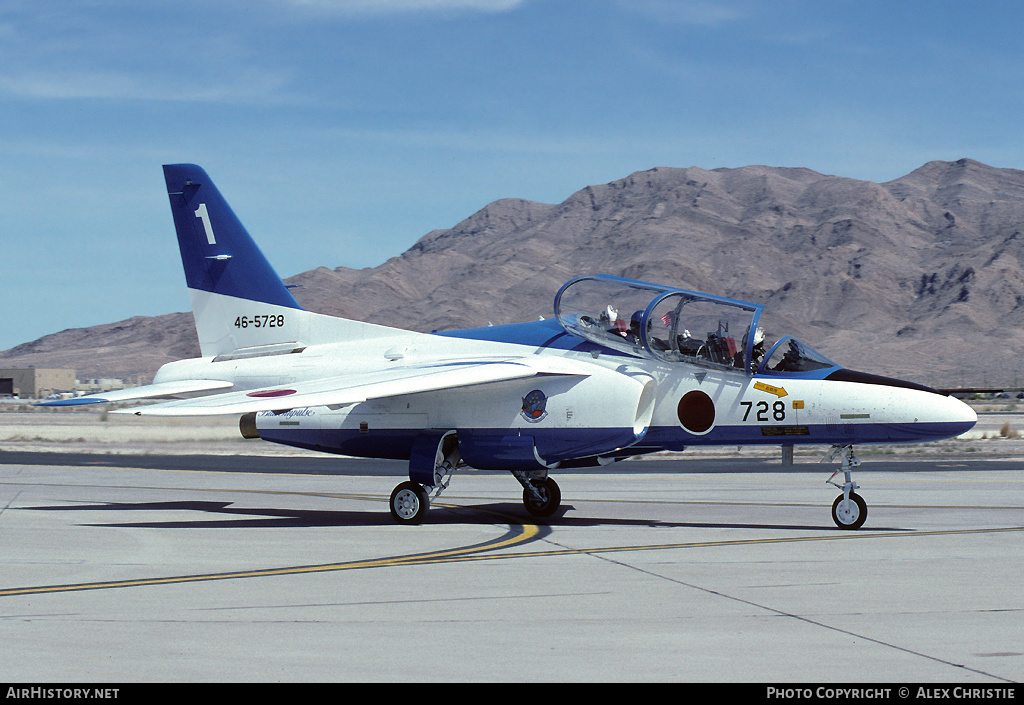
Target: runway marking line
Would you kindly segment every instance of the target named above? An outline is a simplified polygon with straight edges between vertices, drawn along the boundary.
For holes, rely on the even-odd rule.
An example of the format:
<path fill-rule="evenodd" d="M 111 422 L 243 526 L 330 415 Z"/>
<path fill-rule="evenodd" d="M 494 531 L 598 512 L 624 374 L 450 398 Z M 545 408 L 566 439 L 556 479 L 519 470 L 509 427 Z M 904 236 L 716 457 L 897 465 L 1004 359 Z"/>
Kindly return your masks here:
<path fill-rule="evenodd" d="M 1001 527 L 982 529 L 950 530 L 898 533 L 871 533 L 847 532 L 825 536 L 808 536 L 761 539 L 747 539 L 570 549 L 566 548 L 512 553 L 492 553 L 494 551 L 525 544 L 538 538 L 542 530 L 539 525 L 523 524 L 519 533 L 472 546 L 404 556 L 376 558 L 347 562 L 194 575 L 131 579 L 116 581 L 0 589 L 0 597 L 159 585 L 234 579 L 306 574 L 370 568 L 407 566 L 470 561 L 497 560 L 660 550 L 672 550 L 728 546 L 759 545 L 820 541 L 856 540 L 994 533 L 1022 532 L 1024 527 Z"/>
<path fill-rule="evenodd" d="M 220 580 L 288 575 L 381 567 L 393 567 L 446 561 L 454 557 L 465 557 L 478 552 L 498 550 L 534 540 L 541 532 L 541 527 L 530 524 L 517 526 L 522 530 L 512 535 L 474 545 L 420 554 L 359 560 L 351 562 L 250 570 L 207 574 L 131 579 L 115 581 L 0 589 L 0 597 L 7 596 L 106 589 Z"/>
<path fill-rule="evenodd" d="M 0 597 L 10 596 L 122 588 L 248 578 L 306 574 L 347 570 L 470 561 L 544 557 L 733 546 L 778 544 L 814 541 L 935 536 L 1024 531 L 1024 527 L 884 533 L 845 532 L 824 536 L 781 537 L 762 539 L 748 539 L 571 549 L 558 549 L 497 554 L 492 552 L 536 541 L 542 532 L 541 526 L 530 524 L 518 524 L 513 521 L 509 524 L 510 532 L 517 526 L 522 530 L 514 535 L 474 545 L 427 553 L 359 560 L 350 562 L 201 574 L 60 585 L 50 585 L 0 589 Z M 325 492 L 288 492 L 246 489 L 237 491 L 252 494 L 288 494 L 332 497 L 375 501 L 382 498 L 373 495 Z M 662 504 L 747 506 L 754 503 L 722 501 L 615 500 L 587 498 L 592 502 L 626 502 Z M 780 502 L 771 506 L 818 506 L 811 504 Z M 494 514 L 507 522 L 510 516 L 490 510 L 477 510 Z M 1019 507 L 977 507 L 981 509 L 1019 509 Z M 210 492 L 219 490 L 189 488 L 194 491 Z M 117 486 L 126 489 L 140 489 L 135 486 Z M 893 507 L 906 508 L 915 505 L 892 505 Z M 965 508 L 928 506 L 920 508 Z M 153 486 L 145 489 L 167 489 Z M 458 505 L 437 505 L 464 508 Z M 98 485 L 77 485 L 94 487 Z"/>

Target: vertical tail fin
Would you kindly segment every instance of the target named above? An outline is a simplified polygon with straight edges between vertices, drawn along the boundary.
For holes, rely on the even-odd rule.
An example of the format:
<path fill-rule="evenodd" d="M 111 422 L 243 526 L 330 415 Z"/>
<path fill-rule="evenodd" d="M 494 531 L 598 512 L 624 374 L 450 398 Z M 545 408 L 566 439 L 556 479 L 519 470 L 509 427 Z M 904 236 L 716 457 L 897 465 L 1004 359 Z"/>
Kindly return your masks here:
<path fill-rule="evenodd" d="M 297 315 L 302 310 L 204 170 L 195 164 L 164 165 L 165 179 L 202 354 L 206 356 L 216 356 L 239 349 L 297 341 L 297 333 L 302 327 Z"/>
<path fill-rule="evenodd" d="M 301 308 L 257 246 L 205 171 L 196 165 L 178 164 L 163 167 L 180 250 L 189 289 L 296 309 Z"/>
<path fill-rule="evenodd" d="M 302 309 L 257 246 L 205 171 L 195 164 L 164 165 L 164 174 L 202 354 L 206 357 L 224 355 L 240 350 L 256 353 L 290 344 L 294 347 L 393 336 L 401 331 L 366 323 L 316 314 Z"/>

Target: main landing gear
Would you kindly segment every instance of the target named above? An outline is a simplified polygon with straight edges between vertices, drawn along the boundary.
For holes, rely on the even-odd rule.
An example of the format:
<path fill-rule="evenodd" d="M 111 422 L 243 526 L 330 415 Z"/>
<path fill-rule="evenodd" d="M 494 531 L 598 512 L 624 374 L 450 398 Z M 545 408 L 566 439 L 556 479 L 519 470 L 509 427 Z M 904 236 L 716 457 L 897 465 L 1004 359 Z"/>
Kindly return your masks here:
<path fill-rule="evenodd" d="M 860 465 L 860 461 L 855 457 L 852 444 L 843 446 L 835 446 L 825 460 L 831 461 L 841 456 L 841 465 L 826 481 L 841 490 L 842 494 L 837 497 L 832 508 L 832 516 L 835 523 L 841 529 L 853 530 L 858 529 L 863 525 L 867 517 L 867 506 L 862 497 L 853 491 L 859 487 L 852 479 L 852 469 Z M 840 472 L 844 472 L 845 480 L 841 485 L 833 480 Z"/>
<path fill-rule="evenodd" d="M 561 496 L 560 489 L 556 482 L 545 474 L 541 477 L 532 472 L 520 471 L 511 471 L 523 487 L 523 502 L 526 509 L 532 516 L 539 518 L 547 518 L 556 512 L 560 504 Z"/>
<path fill-rule="evenodd" d="M 451 476 L 462 463 L 456 432 L 449 431 L 437 436 L 427 437 L 414 444 L 410 464 L 410 479 L 399 484 L 391 494 L 389 506 L 393 518 L 400 524 L 415 525 L 423 522 L 430 505 L 431 493 L 435 499 L 449 486 Z M 523 487 L 523 500 L 526 510 L 534 517 L 543 518 L 553 515 L 560 505 L 561 495 L 559 487 L 547 474 L 547 468 L 526 471 L 512 470 L 513 474 Z"/>
<path fill-rule="evenodd" d="M 410 479 L 398 485 L 391 494 L 389 507 L 392 515 L 398 523 L 414 525 L 422 523 L 430 506 L 430 492 L 436 498 L 448 487 L 450 477 L 461 463 L 457 435 L 454 429 L 435 436 L 427 436 L 417 439 L 412 448 L 410 460 Z"/>
<path fill-rule="evenodd" d="M 396 521 L 401 524 L 421 524 L 429 507 L 429 493 L 423 485 L 412 481 L 405 481 L 398 485 L 391 494 L 390 503 L 390 510 Z"/>
<path fill-rule="evenodd" d="M 439 447 L 434 463 L 432 482 L 428 484 L 412 479 L 403 482 L 396 486 L 390 497 L 390 510 L 393 517 L 400 524 L 415 525 L 423 522 L 430 505 L 431 493 L 435 499 L 448 487 L 451 475 L 461 462 L 456 445 L 449 443 Z M 546 470 L 526 471 L 512 470 L 513 474 L 523 487 L 523 502 L 526 509 L 532 516 L 539 518 L 548 517 L 555 513 L 560 505 L 561 493 L 558 484 L 547 475 Z"/>
<path fill-rule="evenodd" d="M 399 524 L 416 525 L 423 522 L 430 505 L 431 490 L 435 499 L 446 488 L 448 483 L 434 487 L 427 487 L 411 480 L 400 483 L 391 494 L 390 503 L 390 512 Z M 534 518 L 546 518 L 555 513 L 560 505 L 561 495 L 559 486 L 551 477 L 535 478 L 529 477 L 530 473 L 521 471 L 511 471 L 523 486 L 523 502 L 526 509 Z"/>

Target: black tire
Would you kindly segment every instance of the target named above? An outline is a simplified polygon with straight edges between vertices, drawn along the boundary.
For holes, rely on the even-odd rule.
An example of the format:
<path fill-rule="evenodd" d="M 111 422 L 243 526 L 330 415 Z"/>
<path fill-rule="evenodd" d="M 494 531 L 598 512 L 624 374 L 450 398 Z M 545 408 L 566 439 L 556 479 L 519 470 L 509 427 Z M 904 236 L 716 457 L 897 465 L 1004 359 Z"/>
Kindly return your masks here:
<path fill-rule="evenodd" d="M 847 530 L 855 530 L 860 528 L 866 520 L 868 511 L 865 501 L 855 492 L 850 492 L 849 498 L 850 502 L 840 506 L 844 499 L 843 495 L 839 495 L 833 504 L 832 511 L 832 516 L 837 527 Z"/>
<path fill-rule="evenodd" d="M 536 498 L 529 488 L 524 488 L 523 501 L 526 509 L 533 517 L 544 518 L 551 516 L 559 508 L 561 497 L 560 488 L 554 480 L 550 478 L 532 481 L 531 484 L 540 496 Z"/>
<path fill-rule="evenodd" d="M 417 482 L 407 481 L 398 485 L 391 494 L 390 505 L 391 514 L 399 524 L 412 525 L 418 525 L 423 521 L 429 508 L 429 496 L 426 490 Z"/>

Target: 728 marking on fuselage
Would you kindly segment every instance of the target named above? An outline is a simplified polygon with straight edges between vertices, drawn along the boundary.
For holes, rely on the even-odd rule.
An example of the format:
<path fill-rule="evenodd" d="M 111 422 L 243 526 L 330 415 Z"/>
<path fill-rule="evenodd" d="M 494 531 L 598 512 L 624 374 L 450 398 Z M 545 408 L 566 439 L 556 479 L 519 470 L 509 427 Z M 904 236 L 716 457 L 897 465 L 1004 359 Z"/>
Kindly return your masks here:
<path fill-rule="evenodd" d="M 762 400 L 756 403 L 757 407 L 757 411 L 755 420 L 759 422 L 765 422 L 769 421 L 769 409 L 771 409 L 771 419 L 780 422 L 786 420 L 786 404 L 782 401 L 776 401 L 770 407 L 767 401 Z M 742 421 L 747 422 L 754 405 L 753 401 L 740 401 L 739 404 L 746 407 Z"/>

